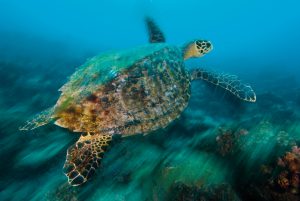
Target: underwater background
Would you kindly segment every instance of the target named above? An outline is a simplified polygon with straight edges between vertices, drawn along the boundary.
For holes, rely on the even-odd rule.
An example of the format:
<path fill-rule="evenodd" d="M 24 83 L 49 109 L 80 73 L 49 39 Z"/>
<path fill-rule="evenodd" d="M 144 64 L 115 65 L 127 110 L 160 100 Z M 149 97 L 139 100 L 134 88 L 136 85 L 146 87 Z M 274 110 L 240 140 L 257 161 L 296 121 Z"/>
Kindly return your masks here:
<path fill-rule="evenodd" d="M 300 3 L 296 0 L 246 0 L 212 1 L 189 0 L 182 1 L 136 0 L 85 0 L 29 0 L 25 1 L 9 0 L 0 0 L 0 200 L 28 200 L 147 201 L 228 200 L 299 200 L 300 192 L 300 49 Z M 145 136 L 137 135 L 122 139 L 114 144 L 106 154 L 101 167 L 90 181 L 79 187 L 70 187 L 62 170 L 66 155 L 66 149 L 78 140 L 79 134 L 50 124 L 28 132 L 21 132 L 18 128 L 27 120 L 39 112 L 54 105 L 60 94 L 58 90 L 73 72 L 89 58 L 104 51 L 121 50 L 147 44 L 148 38 L 144 22 L 145 15 L 152 17 L 164 32 L 168 43 L 180 46 L 192 39 L 201 38 L 210 40 L 214 46 L 214 50 L 202 58 L 187 61 L 186 64 L 190 69 L 200 67 L 237 75 L 245 82 L 251 84 L 257 95 L 257 103 L 248 103 L 242 102 L 224 91 L 201 81 L 194 82 L 192 86 L 192 95 L 188 106 L 181 116 L 167 127 Z"/>

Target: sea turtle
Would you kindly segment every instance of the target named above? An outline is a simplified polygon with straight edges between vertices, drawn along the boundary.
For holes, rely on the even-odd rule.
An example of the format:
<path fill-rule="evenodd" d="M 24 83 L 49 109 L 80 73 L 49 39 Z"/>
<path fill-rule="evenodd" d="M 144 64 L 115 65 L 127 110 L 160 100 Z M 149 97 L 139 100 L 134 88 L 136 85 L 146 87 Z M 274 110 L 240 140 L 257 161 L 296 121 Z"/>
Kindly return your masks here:
<path fill-rule="evenodd" d="M 37 115 L 33 120 L 27 122 L 20 130 L 31 130 L 55 120 L 56 125 L 81 133 L 80 139 L 68 149 L 64 170 L 70 184 L 74 186 L 79 185 L 87 181 L 99 166 L 107 147 L 111 141 L 113 135 L 129 136 L 141 133 L 145 134 L 166 126 L 180 115 L 188 104 L 191 90 L 191 81 L 201 79 L 227 90 L 237 97 L 245 101 L 255 102 L 256 97 L 251 87 L 242 83 L 234 76 L 219 74 L 199 69 L 190 72 L 185 68 L 184 60 L 195 57 L 200 57 L 212 50 L 212 43 L 206 40 L 193 40 L 182 47 L 173 46 L 165 43 L 165 37 L 153 20 L 147 17 L 146 22 L 148 28 L 150 44 L 128 50 L 100 54 L 90 59 L 85 63 L 72 75 L 67 83 L 60 89 L 61 94 L 55 106 Z"/>

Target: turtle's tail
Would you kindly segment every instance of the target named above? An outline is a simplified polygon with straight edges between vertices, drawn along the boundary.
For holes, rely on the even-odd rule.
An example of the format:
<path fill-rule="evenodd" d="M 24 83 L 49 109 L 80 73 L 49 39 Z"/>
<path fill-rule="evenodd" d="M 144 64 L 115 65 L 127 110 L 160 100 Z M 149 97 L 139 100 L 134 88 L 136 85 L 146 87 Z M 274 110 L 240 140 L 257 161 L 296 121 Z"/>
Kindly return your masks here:
<path fill-rule="evenodd" d="M 32 119 L 27 121 L 24 126 L 19 127 L 19 130 L 32 130 L 36 128 L 47 124 L 52 121 L 53 117 L 54 107 L 51 107 L 34 116 Z"/>

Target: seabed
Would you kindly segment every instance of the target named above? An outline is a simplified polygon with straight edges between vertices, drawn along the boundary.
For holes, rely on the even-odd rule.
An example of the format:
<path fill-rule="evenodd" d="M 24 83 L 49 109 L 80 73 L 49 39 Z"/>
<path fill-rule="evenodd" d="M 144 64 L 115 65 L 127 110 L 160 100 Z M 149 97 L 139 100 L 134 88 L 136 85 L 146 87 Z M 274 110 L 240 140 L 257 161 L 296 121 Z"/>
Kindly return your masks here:
<path fill-rule="evenodd" d="M 0 102 L 1 162 L 0 200 L 88 200 L 115 201 L 122 200 L 131 201 L 142 200 L 169 201 L 206 200 L 220 200 L 225 201 L 246 200 L 299 200 L 300 168 L 300 112 L 300 87 L 287 75 L 279 75 L 255 84 L 255 78 L 251 78 L 253 87 L 257 93 L 257 103 L 244 103 L 227 93 L 201 81 L 193 82 L 191 99 L 189 105 L 180 118 L 167 127 L 145 136 L 138 135 L 117 140 L 104 157 L 102 166 L 90 181 L 79 187 L 72 187 L 67 184 L 67 179 L 62 171 L 67 149 L 80 136 L 51 124 L 26 133 L 18 131 L 18 127 L 32 115 L 54 104 L 59 95 L 57 91 L 74 69 L 69 69 L 64 72 L 57 70 L 67 65 L 77 66 L 75 61 L 58 62 L 56 67 L 35 66 L 30 63 L 15 63 L 1 62 L 1 74 L 7 74 L 1 79 L 0 91 L 1 97 Z"/>

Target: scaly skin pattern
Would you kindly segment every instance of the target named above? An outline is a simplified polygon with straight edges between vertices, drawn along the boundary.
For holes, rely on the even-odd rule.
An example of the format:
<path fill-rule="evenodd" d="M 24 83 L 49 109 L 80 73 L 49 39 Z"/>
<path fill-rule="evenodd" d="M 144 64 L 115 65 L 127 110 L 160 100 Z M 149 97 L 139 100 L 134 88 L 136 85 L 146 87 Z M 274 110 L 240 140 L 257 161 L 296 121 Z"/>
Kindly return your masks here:
<path fill-rule="evenodd" d="M 101 163 L 104 153 L 109 145 L 109 144 L 112 139 L 112 135 L 91 135 L 88 133 L 84 133 L 77 142 L 77 143 L 73 145 L 69 148 L 67 152 L 66 161 L 63 169 L 65 174 L 68 178 L 68 181 L 71 185 L 76 186 L 81 184 L 85 182 L 94 174 L 96 169 L 100 167 Z"/>
<path fill-rule="evenodd" d="M 126 68 L 119 71 L 116 77 L 104 84 L 93 86 L 92 91 L 79 98 L 77 97 L 75 102 L 69 96 L 69 94 L 62 94 L 55 107 L 55 111 L 53 116 L 57 119 L 56 124 L 76 132 L 88 132 L 102 135 L 109 134 L 119 134 L 126 136 L 141 133 L 147 133 L 166 126 L 180 115 L 187 105 L 190 95 L 190 87 L 191 79 L 189 74 L 185 69 L 180 48 L 169 46 L 163 46 L 163 47 L 145 56 Z M 82 94 L 80 90 L 77 94 Z"/>

